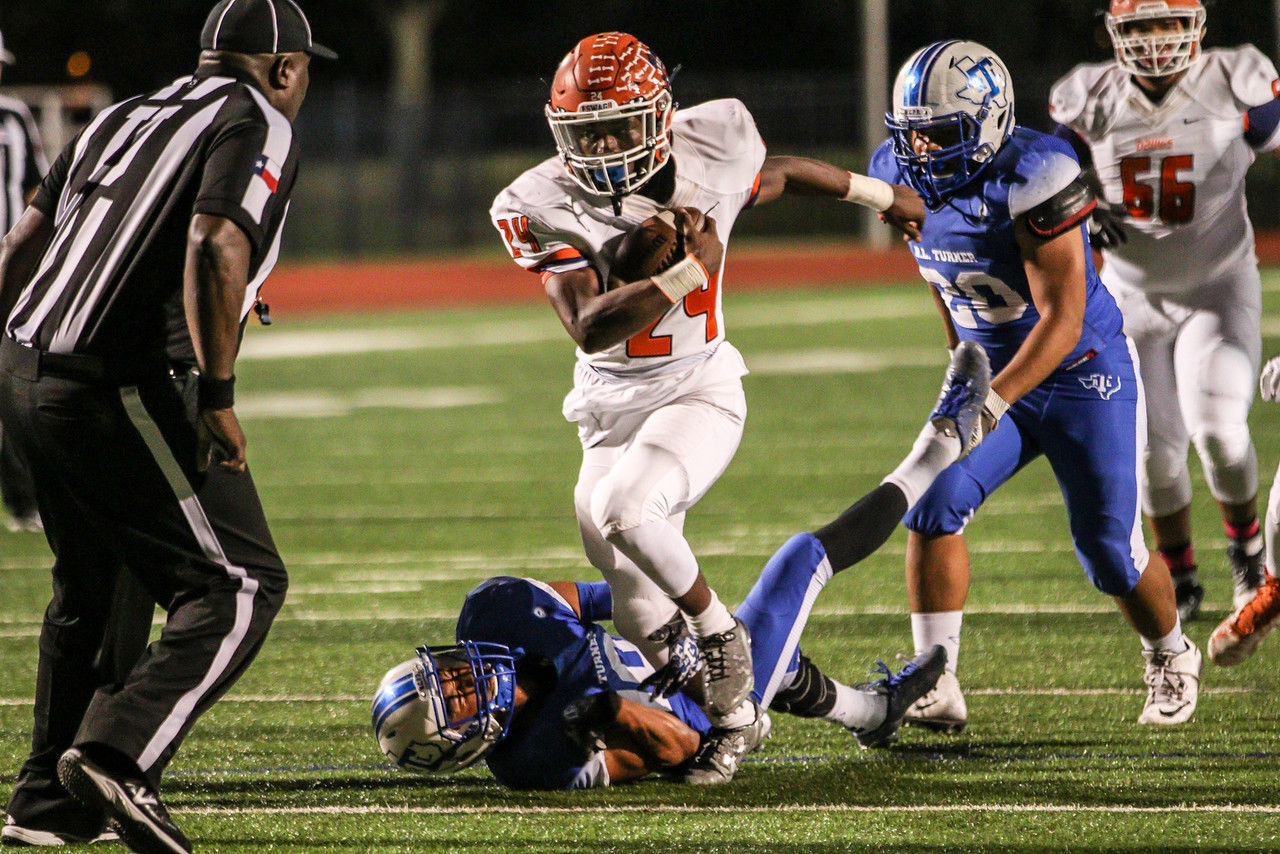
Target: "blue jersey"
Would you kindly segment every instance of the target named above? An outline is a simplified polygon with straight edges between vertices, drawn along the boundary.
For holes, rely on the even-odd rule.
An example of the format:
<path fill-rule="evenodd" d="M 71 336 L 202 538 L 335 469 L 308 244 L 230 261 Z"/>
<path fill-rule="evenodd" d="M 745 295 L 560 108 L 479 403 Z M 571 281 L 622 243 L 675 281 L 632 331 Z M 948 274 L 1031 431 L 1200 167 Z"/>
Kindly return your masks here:
<path fill-rule="evenodd" d="M 919 241 L 909 243 L 923 277 L 943 295 L 960 340 L 978 341 L 988 352 L 994 374 L 1006 365 L 1039 319 L 1013 230 L 1013 221 L 1066 187 L 1081 172 L 1073 150 L 1063 140 L 1018 126 L 1008 141 L 972 182 L 949 197 L 939 209 L 928 213 Z M 1082 335 L 1075 349 L 1064 359 L 1063 366 L 1072 366 L 1119 340 L 1123 321 L 1116 303 L 1100 281 L 1088 249 L 1086 225 L 1078 230 L 1086 249 L 1086 304 Z M 869 174 L 891 183 L 908 184 L 894 158 L 891 141 L 883 143 L 872 156 Z"/>
<path fill-rule="evenodd" d="M 497 576 L 482 583 L 468 594 L 458 619 L 457 639 L 503 643 L 515 652 L 518 672 L 540 667 L 543 677 L 552 683 L 548 691 L 521 708 L 504 739 L 485 758 L 497 781 L 514 789 L 565 789 L 606 784 L 601 755 L 589 755 L 564 734 L 561 712 L 572 700 L 610 690 L 632 701 L 657 706 L 672 713 L 701 733 L 711 728 L 699 707 L 681 693 L 668 700 L 656 699 L 637 685 L 653 671 L 637 648 L 594 623 L 582 620 L 562 597 L 546 584 L 530 579 Z"/>

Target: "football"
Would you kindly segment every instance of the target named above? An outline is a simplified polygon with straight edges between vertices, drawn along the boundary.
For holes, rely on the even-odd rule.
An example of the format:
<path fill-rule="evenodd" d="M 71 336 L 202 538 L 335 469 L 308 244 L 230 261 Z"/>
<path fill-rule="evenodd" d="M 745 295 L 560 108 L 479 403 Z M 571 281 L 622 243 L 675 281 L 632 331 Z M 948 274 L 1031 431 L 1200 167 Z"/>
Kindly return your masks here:
<path fill-rule="evenodd" d="M 618 247 L 610 277 L 625 282 L 641 280 L 665 271 L 684 257 L 683 241 L 675 226 L 675 215 L 673 211 L 664 210 L 648 218 L 624 235 Z"/>

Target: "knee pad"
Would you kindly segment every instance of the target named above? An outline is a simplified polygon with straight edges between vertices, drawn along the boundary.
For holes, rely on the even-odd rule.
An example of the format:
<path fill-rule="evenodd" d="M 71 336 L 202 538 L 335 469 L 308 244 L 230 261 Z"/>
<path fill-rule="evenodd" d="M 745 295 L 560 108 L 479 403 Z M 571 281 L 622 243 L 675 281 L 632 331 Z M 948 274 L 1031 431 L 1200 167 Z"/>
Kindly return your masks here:
<path fill-rule="evenodd" d="M 1252 499 L 1257 493 L 1257 456 L 1247 426 L 1243 424 L 1217 425 L 1206 429 L 1196 437 L 1196 445 L 1201 457 L 1210 491 L 1217 500 L 1229 503 L 1240 503 Z"/>
<path fill-rule="evenodd" d="M 1238 466 L 1248 458 L 1252 445 L 1250 433 L 1245 423 L 1206 425 L 1194 438 L 1196 448 L 1206 463 L 1218 469 Z"/>
<path fill-rule="evenodd" d="M 672 503 L 659 484 L 646 489 L 644 484 L 611 474 L 597 483 L 590 500 L 590 516 L 593 523 L 607 540 L 619 533 L 647 523 L 667 519 Z"/>

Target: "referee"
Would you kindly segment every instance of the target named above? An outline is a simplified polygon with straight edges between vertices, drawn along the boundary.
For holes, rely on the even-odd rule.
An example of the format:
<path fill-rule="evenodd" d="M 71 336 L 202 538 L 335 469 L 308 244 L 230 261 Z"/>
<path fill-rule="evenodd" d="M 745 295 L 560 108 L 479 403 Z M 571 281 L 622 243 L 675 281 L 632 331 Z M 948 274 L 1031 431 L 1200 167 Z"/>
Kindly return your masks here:
<path fill-rule="evenodd" d="M 221 0 L 206 19 L 196 74 L 104 110 L 57 159 L 26 212 L 0 244 L 0 316 L 8 316 L 0 343 L 0 418 L 30 463 L 45 529 L 54 553 L 53 592 L 40 637 L 32 753 L 21 771 L 14 798 L 27 786 L 56 798 L 58 781 L 81 805 L 40 826 L 26 828 L 21 813 L 12 819 L 48 845 L 93 839 L 111 819 L 131 850 L 184 853 L 192 848 L 157 796 L 161 774 L 199 715 L 228 690 L 255 657 L 284 598 L 288 581 L 246 464 L 244 435 L 233 408 L 234 363 L 245 318 L 277 256 L 281 229 L 297 170 L 297 147 L 291 125 L 306 94 L 311 56 L 335 56 L 313 41 L 307 19 L 293 0 Z M 122 564 L 169 614 L 163 630 L 122 682 L 104 682 L 93 666 L 106 629 L 111 593 Z"/>
<path fill-rule="evenodd" d="M 30 110 L 23 102 L 11 97 L 0 95 L 0 235 L 6 234 L 15 224 L 48 168 L 38 131 Z M 4 522 L 11 531 L 40 531 L 41 524 L 28 467 L 11 442 L 5 441 L 0 432 L 0 496 L 8 515 Z M 0 34 L 0 73 L 5 65 L 12 65 L 16 59 L 6 48 Z"/>

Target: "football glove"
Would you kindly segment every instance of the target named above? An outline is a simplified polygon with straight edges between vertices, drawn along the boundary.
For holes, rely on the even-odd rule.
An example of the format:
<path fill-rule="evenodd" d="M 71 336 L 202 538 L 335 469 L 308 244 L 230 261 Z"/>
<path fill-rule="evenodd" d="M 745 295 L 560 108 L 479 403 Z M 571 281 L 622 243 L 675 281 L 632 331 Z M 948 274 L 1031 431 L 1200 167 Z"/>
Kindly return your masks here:
<path fill-rule="evenodd" d="M 1261 397 L 1265 400 L 1271 402 L 1280 401 L 1280 355 L 1269 360 L 1262 369 L 1259 380 L 1259 386 Z"/>
<path fill-rule="evenodd" d="M 561 714 L 564 730 L 569 739 L 590 753 L 603 748 L 603 733 L 615 723 L 621 707 L 621 698 L 615 692 L 605 691 L 586 695 L 571 702 L 562 710 Z"/>
<path fill-rule="evenodd" d="M 673 696 L 701 670 L 703 663 L 697 644 L 690 634 L 682 614 L 678 610 L 672 619 L 647 637 L 650 642 L 666 644 L 669 655 L 667 662 L 639 684 L 640 689 L 649 691 L 656 696 L 667 697 Z"/>
<path fill-rule="evenodd" d="M 1099 199 L 1088 220 L 1088 228 L 1090 244 L 1094 250 L 1112 249 L 1126 242 L 1127 238 L 1121 222 L 1128 216 L 1126 209 L 1120 205 L 1113 205 Z"/>

